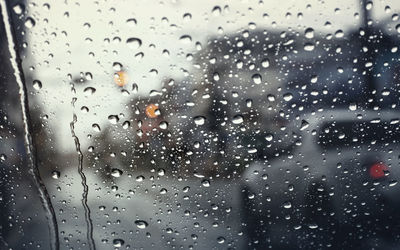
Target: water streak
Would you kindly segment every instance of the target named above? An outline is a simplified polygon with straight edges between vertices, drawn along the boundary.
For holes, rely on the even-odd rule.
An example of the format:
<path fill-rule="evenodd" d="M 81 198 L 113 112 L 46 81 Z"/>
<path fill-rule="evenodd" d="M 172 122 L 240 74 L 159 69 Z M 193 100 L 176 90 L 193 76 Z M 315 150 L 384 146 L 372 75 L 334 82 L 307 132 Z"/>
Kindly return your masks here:
<path fill-rule="evenodd" d="M 41 178 L 37 163 L 36 154 L 36 150 L 32 138 L 32 132 L 29 111 L 29 107 L 26 84 L 19 55 L 15 45 L 15 35 L 12 26 L 12 21 L 9 15 L 6 0 L 0 0 L 0 6 L 4 24 L 11 64 L 14 71 L 14 76 L 19 88 L 19 97 L 22 113 L 24 136 L 24 140 L 29 166 L 29 170 L 39 194 L 42 205 L 45 211 L 48 224 L 50 239 L 51 249 L 58 250 L 59 248 L 59 241 L 58 226 L 54 208 L 51 203 L 51 199 L 47 191 L 46 187 Z"/>
<path fill-rule="evenodd" d="M 88 192 L 88 188 L 86 176 L 83 170 L 83 154 L 81 150 L 79 138 L 76 136 L 75 129 L 75 125 L 77 121 L 77 116 L 75 112 L 73 112 L 73 119 L 70 124 L 71 134 L 73 138 L 75 143 L 76 151 L 78 154 L 78 172 L 81 178 L 81 183 L 83 188 L 82 199 L 82 203 L 85 213 L 85 218 L 87 229 L 87 240 L 89 245 L 89 249 L 94 250 L 96 249 L 93 237 L 93 224 L 91 218 L 91 212 L 89 207 L 87 203 Z M 71 103 L 73 110 L 75 107 L 75 103 L 77 99 L 76 97 L 73 97 Z M 73 83 L 71 83 L 71 90 L 74 94 L 76 92 Z"/>

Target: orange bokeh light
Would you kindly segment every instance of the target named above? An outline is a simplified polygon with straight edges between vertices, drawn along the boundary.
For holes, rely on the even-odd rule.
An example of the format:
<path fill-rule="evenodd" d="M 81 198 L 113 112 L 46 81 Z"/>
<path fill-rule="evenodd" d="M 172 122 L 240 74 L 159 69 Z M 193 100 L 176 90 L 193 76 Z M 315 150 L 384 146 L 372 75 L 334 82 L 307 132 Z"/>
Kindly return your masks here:
<path fill-rule="evenodd" d="M 114 81 L 117 85 L 121 87 L 128 83 L 128 77 L 127 73 L 126 73 L 123 71 L 119 71 L 114 74 Z"/>
<path fill-rule="evenodd" d="M 158 106 L 154 104 L 151 104 L 147 105 L 147 106 L 145 110 L 145 114 L 146 112 L 147 117 L 152 118 L 156 118 L 158 116 L 156 112 L 158 110 Z"/>

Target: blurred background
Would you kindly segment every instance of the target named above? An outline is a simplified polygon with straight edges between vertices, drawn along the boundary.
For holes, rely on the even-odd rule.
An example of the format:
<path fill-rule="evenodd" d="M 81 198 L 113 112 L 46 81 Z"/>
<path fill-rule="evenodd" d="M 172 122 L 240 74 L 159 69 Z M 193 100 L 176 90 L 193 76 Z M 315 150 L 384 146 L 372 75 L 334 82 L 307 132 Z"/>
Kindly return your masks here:
<path fill-rule="evenodd" d="M 8 9 L 10 21 L 2 15 L 1 32 L 0 115 L 0 163 L 1 249 L 50 249 L 57 234 L 59 249 L 174 249 L 178 248 L 211 249 L 248 249 L 250 240 L 241 219 L 241 182 L 243 173 L 253 162 L 277 159 L 291 153 L 296 146 L 299 118 L 306 113 L 356 107 L 361 110 L 397 110 L 399 103 L 399 68 L 400 3 L 396 1 L 322 0 L 294 1 L 182 1 L 178 0 L 156 1 L 44 1 L 10 1 L 0 7 Z M 19 90 L 10 61 L 10 39 L 15 42 L 29 105 L 29 120 L 34 150 L 35 166 L 30 165 L 24 144 L 24 131 Z M 38 169 L 54 214 L 50 216 L 43 207 L 37 188 L 28 170 L 33 167 Z M 6 36 L 4 23 L 11 25 L 14 37 Z M 56 219 L 56 225 L 49 220 L 53 215 Z M 49 233 L 55 227 L 58 232 Z"/>

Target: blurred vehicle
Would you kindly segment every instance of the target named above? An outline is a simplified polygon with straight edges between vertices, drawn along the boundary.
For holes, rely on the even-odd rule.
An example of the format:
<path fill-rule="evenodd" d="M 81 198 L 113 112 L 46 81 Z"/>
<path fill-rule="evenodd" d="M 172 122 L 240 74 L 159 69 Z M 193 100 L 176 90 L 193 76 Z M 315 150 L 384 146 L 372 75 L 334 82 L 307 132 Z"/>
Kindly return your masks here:
<path fill-rule="evenodd" d="M 296 137 L 296 146 L 292 153 L 275 159 L 255 162 L 249 166 L 243 175 L 242 204 L 243 225 L 251 241 L 252 247 L 258 249 L 265 249 L 269 246 L 275 249 L 314 248 L 327 248 L 338 249 L 347 248 L 366 249 L 373 242 L 397 242 L 400 228 L 399 217 L 397 212 L 400 207 L 399 186 L 397 184 L 400 174 L 398 153 L 400 148 L 400 130 L 399 123 L 400 113 L 395 111 L 369 111 L 342 109 L 319 112 L 305 115 L 300 119 L 294 121 L 297 128 Z"/>

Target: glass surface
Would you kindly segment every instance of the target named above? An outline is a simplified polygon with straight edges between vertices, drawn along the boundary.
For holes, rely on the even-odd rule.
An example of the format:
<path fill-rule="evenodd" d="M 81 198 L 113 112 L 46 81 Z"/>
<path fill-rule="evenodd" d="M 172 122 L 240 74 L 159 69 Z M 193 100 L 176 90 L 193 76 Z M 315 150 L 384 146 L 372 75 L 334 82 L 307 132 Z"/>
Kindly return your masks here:
<path fill-rule="evenodd" d="M 0 206 L 1 210 L 0 249 L 342 249 L 398 249 L 400 245 L 400 187 L 397 183 L 400 175 L 400 152 L 400 80 L 400 2 L 396 0 L 316 0 L 298 1 L 250 0 L 228 1 L 167 0 L 155 1 L 134 0 L 62 1 L 32 0 L 0 0 L 1 13 L 0 26 Z"/>

